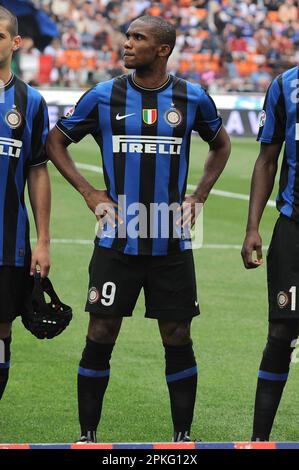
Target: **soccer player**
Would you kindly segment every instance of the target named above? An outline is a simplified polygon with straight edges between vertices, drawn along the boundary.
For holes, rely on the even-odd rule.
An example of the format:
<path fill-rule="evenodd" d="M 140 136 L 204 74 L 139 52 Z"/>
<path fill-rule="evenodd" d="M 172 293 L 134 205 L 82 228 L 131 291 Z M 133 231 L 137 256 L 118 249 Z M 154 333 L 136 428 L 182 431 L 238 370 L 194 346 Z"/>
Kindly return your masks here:
<path fill-rule="evenodd" d="M 204 203 L 213 185 L 223 170 L 230 153 L 230 142 L 212 100 L 201 87 L 169 75 L 166 69 L 168 59 L 175 44 L 175 28 L 162 18 L 142 16 L 129 25 L 124 46 L 124 65 L 135 72 L 99 84 L 85 94 L 68 116 L 60 119 L 49 135 L 47 149 L 49 157 L 64 176 L 83 196 L 88 206 L 94 213 L 99 204 L 105 207 L 106 219 L 112 228 L 116 225 L 115 231 L 105 230 L 96 238 L 94 251 L 89 269 L 90 279 L 86 310 L 91 313 L 86 344 L 78 370 L 78 396 L 82 443 L 96 441 L 96 431 L 100 419 L 103 399 L 109 380 L 111 355 L 124 317 L 131 316 L 141 289 L 145 291 L 146 317 L 157 319 L 165 351 L 166 367 L 166 380 L 169 392 L 174 431 L 173 441 L 188 441 L 193 416 L 197 383 L 197 369 L 190 332 L 191 319 L 199 314 L 193 258 L 189 240 L 175 236 L 174 222 L 175 214 L 169 212 L 159 224 L 151 211 L 153 204 L 164 203 L 168 208 L 173 202 L 179 207 L 184 202 L 188 168 L 190 138 L 193 128 L 210 146 L 203 176 L 194 193 L 186 198 L 193 210 L 182 220 L 195 219 L 195 202 Z M 67 150 L 71 141 L 76 143 L 90 133 L 101 148 L 106 190 L 98 190 L 91 186 L 77 170 Z M 171 226 L 168 235 L 161 233 L 169 221 Z M 116 218 L 109 209 L 109 203 L 115 209 Z M 127 199 L 122 203 L 118 202 L 123 195 Z M 132 226 L 136 228 L 138 236 L 133 233 Z M 139 210 L 136 221 L 136 206 Z"/>
<path fill-rule="evenodd" d="M 268 441 L 274 420 L 288 375 L 294 342 L 299 332 L 299 314 L 297 289 L 299 285 L 298 241 L 299 229 L 299 204 L 298 187 L 299 169 L 298 164 L 299 152 L 298 141 L 299 137 L 298 126 L 299 107 L 298 102 L 298 66 L 283 73 L 272 82 L 267 92 L 261 118 L 258 139 L 261 143 L 260 152 L 255 165 L 252 178 L 248 220 L 245 239 L 242 250 L 243 261 L 246 269 L 258 268 L 263 263 L 262 240 L 259 231 L 259 225 L 265 206 L 273 188 L 280 151 L 285 141 L 285 147 L 280 176 L 279 190 L 276 202 L 280 214 L 274 229 L 267 257 L 269 316 L 269 326 L 267 343 L 263 355 L 258 374 L 252 440 L 257 441 Z M 257 256 L 252 257 L 255 250 Z"/>
<path fill-rule="evenodd" d="M 11 329 L 13 320 L 22 313 L 23 305 L 31 294 L 34 274 L 38 264 L 43 277 L 48 274 L 50 264 L 49 251 L 50 183 L 46 163 L 45 142 L 48 131 L 48 116 L 46 104 L 40 94 L 13 74 L 11 70 L 12 53 L 20 48 L 21 40 L 18 31 L 17 18 L 5 8 L 0 7 L 0 152 L 0 400 L 4 392 L 9 377 L 10 357 Z M 38 240 L 31 256 L 27 210 L 24 201 L 24 189 L 27 180 L 30 201 L 34 216 Z"/>

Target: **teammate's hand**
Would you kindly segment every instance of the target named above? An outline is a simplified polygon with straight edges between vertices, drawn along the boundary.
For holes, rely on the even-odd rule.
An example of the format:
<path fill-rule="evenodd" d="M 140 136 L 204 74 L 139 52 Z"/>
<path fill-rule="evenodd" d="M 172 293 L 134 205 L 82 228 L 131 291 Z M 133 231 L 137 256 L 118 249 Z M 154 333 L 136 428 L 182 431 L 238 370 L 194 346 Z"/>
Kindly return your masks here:
<path fill-rule="evenodd" d="M 262 240 L 257 230 L 247 232 L 243 245 L 241 253 L 244 265 L 246 269 L 251 269 L 259 267 L 263 263 L 262 246 Z M 256 259 L 253 259 L 253 251 L 256 251 Z"/>
<path fill-rule="evenodd" d="M 86 194 L 85 199 L 86 203 L 90 209 L 96 216 L 99 221 L 103 224 L 107 222 L 114 227 L 116 226 L 115 221 L 116 219 L 119 223 L 123 223 L 123 222 L 119 214 L 120 210 L 118 206 L 108 195 L 106 190 L 97 190 L 95 189 L 87 195 Z"/>
<path fill-rule="evenodd" d="M 187 195 L 184 200 L 183 205 L 182 203 L 181 207 L 177 209 L 182 212 L 182 216 L 177 220 L 176 224 L 184 227 L 193 228 L 198 217 L 203 207 L 203 203 L 199 201 L 196 195 Z"/>
<path fill-rule="evenodd" d="M 49 272 L 51 263 L 50 258 L 50 250 L 49 243 L 38 242 L 35 248 L 32 252 L 30 272 L 32 276 L 39 270 L 42 278 L 46 277 Z M 39 269 L 36 267 L 39 266 Z"/>

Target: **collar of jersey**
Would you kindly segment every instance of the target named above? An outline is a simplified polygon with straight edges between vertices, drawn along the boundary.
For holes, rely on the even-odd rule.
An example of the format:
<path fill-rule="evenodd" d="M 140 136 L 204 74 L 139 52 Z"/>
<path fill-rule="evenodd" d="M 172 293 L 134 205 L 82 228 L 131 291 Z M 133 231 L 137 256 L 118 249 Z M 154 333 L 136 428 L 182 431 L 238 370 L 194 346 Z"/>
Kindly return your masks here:
<path fill-rule="evenodd" d="M 12 72 L 12 74 L 9 80 L 2 86 L 0 84 L 0 91 L 3 90 L 7 91 L 15 82 L 15 76 Z"/>
<path fill-rule="evenodd" d="M 156 88 L 146 88 L 139 85 L 135 82 L 134 78 L 134 74 L 130 74 L 129 76 L 128 74 L 128 79 L 131 86 L 135 89 L 140 92 L 147 92 L 145 93 L 153 92 L 158 93 L 165 90 L 172 82 L 173 80 L 173 76 L 169 74 L 168 77 L 167 81 L 161 86 Z"/>

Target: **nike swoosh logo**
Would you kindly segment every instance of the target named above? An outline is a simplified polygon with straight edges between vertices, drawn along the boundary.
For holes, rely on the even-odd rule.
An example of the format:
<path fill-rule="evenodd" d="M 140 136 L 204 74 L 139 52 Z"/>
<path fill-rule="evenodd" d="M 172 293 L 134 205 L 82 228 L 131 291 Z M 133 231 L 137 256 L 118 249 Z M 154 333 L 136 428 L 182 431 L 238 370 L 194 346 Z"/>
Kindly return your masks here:
<path fill-rule="evenodd" d="M 195 301 L 195 306 L 197 307 L 199 305 L 197 301 Z"/>
<path fill-rule="evenodd" d="M 120 116 L 119 113 L 116 115 L 116 120 L 121 120 L 131 116 L 135 115 L 135 113 L 133 113 L 125 115 Z"/>

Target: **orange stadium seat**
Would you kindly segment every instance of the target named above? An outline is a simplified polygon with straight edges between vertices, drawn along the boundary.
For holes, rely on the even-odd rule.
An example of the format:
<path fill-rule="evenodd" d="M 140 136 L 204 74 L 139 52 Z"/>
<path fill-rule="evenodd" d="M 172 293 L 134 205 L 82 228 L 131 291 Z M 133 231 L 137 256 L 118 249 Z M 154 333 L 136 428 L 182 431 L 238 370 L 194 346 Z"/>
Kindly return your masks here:
<path fill-rule="evenodd" d="M 279 22 L 279 16 L 277 11 L 269 11 L 267 14 L 267 19 L 271 22 Z"/>
<path fill-rule="evenodd" d="M 196 9 L 196 16 L 197 16 L 199 20 L 204 20 L 207 16 L 208 13 L 207 10 L 203 9 Z"/>

